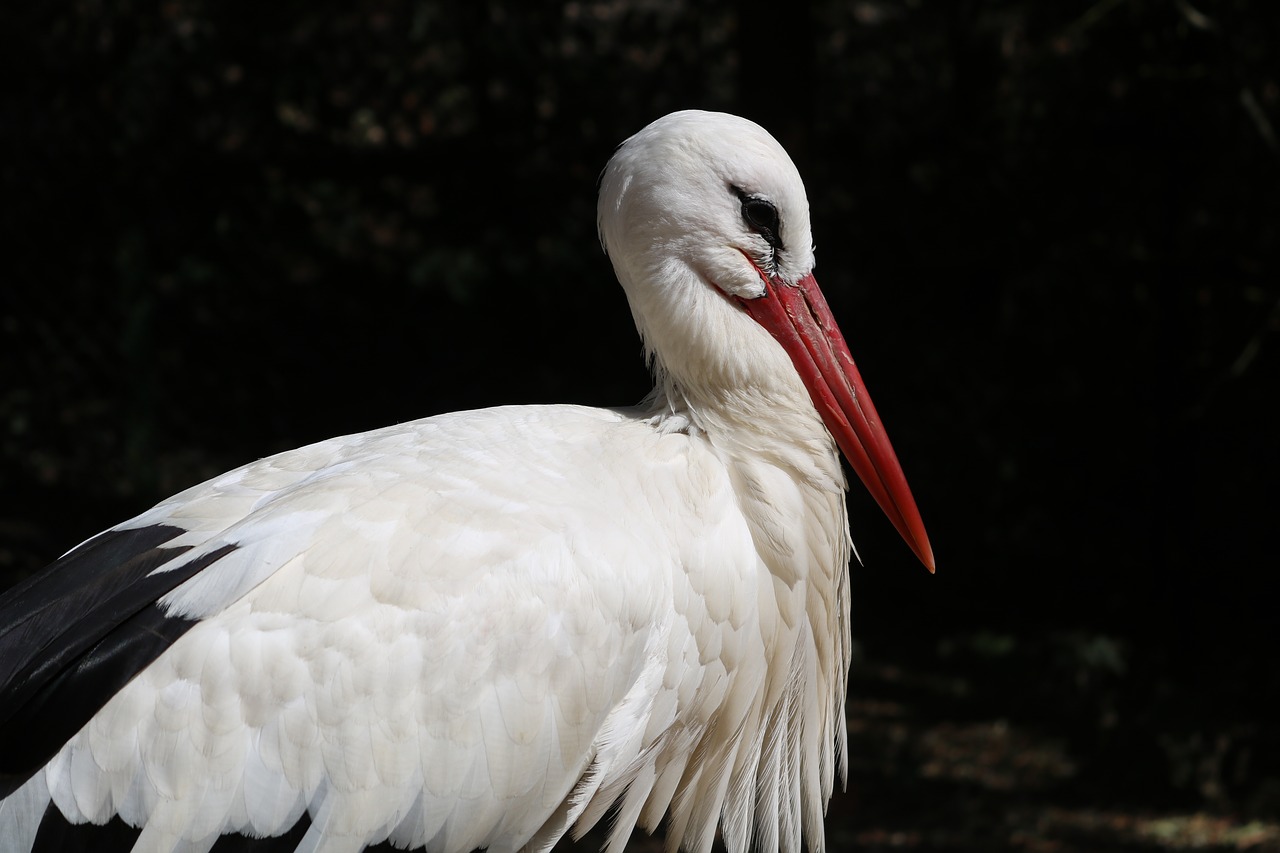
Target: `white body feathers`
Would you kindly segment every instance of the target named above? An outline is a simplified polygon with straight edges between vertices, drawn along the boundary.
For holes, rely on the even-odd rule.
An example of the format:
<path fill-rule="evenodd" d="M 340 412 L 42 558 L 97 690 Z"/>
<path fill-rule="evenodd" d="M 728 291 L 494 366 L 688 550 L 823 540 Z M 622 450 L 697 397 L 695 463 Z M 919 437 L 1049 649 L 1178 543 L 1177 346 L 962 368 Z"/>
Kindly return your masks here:
<path fill-rule="evenodd" d="M 167 596 L 168 608 L 202 620 L 107 704 L 46 768 L 0 808 L 9 843 L 34 830 L 50 797 L 72 821 L 103 822 L 114 814 L 144 829 L 140 850 L 208 849 L 220 834 L 279 835 L 310 808 L 313 824 L 300 850 L 351 851 L 383 839 L 440 853 L 546 847 L 576 820 L 583 831 L 623 798 L 611 839 L 624 843 L 636 821 L 652 830 L 671 807 L 674 840 L 699 853 L 709 850 L 722 810 L 726 841 L 738 852 L 758 833 L 766 849 L 799 850 L 802 825 L 821 848 L 820 821 L 843 738 L 844 673 L 848 664 L 846 538 L 837 468 L 824 489 L 803 486 L 784 470 L 728 458 L 703 437 L 664 431 L 656 420 L 629 413 L 571 407 L 513 407 L 449 415 L 312 445 L 248 465 L 180 494 L 121 527 L 166 523 L 188 528 L 186 559 L 231 542 L 241 546 Z M 773 512 L 765 529 L 744 514 L 733 481 L 758 483 Z"/>

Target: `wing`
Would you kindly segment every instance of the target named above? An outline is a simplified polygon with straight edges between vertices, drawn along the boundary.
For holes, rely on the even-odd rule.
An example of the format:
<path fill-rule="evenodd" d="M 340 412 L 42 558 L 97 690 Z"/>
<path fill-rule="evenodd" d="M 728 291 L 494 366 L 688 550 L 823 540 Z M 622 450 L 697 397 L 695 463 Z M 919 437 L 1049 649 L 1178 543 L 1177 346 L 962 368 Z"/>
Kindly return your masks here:
<path fill-rule="evenodd" d="M 169 616 L 154 604 L 157 599 L 226 553 L 223 549 L 186 564 L 183 570 L 152 575 L 152 571 L 185 552 L 189 547 L 165 547 L 184 531 L 166 524 L 135 529 L 107 531 L 78 547 L 44 571 L 13 590 L 0 607 L 0 752 L 0 797 L 7 796 L 44 764 L 87 720 L 94 711 L 195 623 L 191 620 Z"/>
<path fill-rule="evenodd" d="M 257 508 L 283 500 L 334 465 L 352 464 L 366 438 L 376 443 L 375 433 L 323 442 L 248 465 L 180 493 L 143 514 L 84 542 L 46 569 L 7 592 L 0 606 L 0 798 L 6 797 L 57 751 L 105 702 L 203 617 L 218 612 L 272 572 L 272 562 L 260 559 L 263 544 L 282 552 L 302 547 L 306 532 L 301 525 L 288 536 L 276 540 L 255 521 Z M 195 578 L 201 579 L 186 586 L 179 608 L 161 599 Z M 227 560 L 235 551 L 258 546 Z"/>
<path fill-rule="evenodd" d="M 74 550 L 5 602 L 4 673 L 0 750 L 13 794 L 0 807 L 18 850 L 52 817 L 101 823 L 115 816 L 142 829 L 141 849 L 208 849 L 222 833 L 274 837 L 307 823 L 298 849 L 356 849 L 380 840 L 439 852 L 549 846 L 591 806 L 590 821 L 633 786 L 623 840 L 646 804 L 653 823 L 685 780 L 685 762 L 727 693 L 726 660 L 762 643 L 752 606 L 719 603 L 697 584 L 743 582 L 754 597 L 758 561 L 719 462 L 682 436 L 662 434 L 616 412 L 528 406 L 446 416 L 322 443 L 259 461 L 189 490 Z M 689 572 L 703 564 L 734 567 L 738 575 Z M 760 684 L 740 679 L 739 692 L 750 696 Z"/>

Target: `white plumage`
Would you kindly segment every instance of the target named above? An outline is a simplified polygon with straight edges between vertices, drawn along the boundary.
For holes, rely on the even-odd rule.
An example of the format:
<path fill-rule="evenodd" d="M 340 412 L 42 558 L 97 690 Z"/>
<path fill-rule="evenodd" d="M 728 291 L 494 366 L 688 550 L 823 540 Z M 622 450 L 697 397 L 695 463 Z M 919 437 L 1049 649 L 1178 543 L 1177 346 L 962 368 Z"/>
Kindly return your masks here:
<path fill-rule="evenodd" d="M 852 385 L 858 411 L 834 417 L 782 336 L 756 314 L 777 288 L 804 289 L 814 262 L 803 185 L 783 150 L 757 125 L 726 115 L 686 112 L 662 118 L 623 145 L 606 170 L 601 191 L 600 230 L 655 364 L 656 392 L 639 410 L 603 410 L 569 406 L 509 407 L 451 414 L 323 442 L 263 459 L 188 490 L 114 529 L 124 536 L 164 530 L 163 554 L 135 574 L 151 583 L 184 577 L 158 597 L 159 616 L 182 629 L 121 688 L 98 697 L 83 726 L 0 805 L 0 851 L 28 851 L 42 820 L 102 823 L 116 815 L 141 830 L 136 851 L 207 851 L 222 833 L 274 837 L 309 819 L 299 851 L 355 851 L 382 840 L 435 852 L 545 850 L 571 828 L 582 833 L 616 807 L 609 845 L 620 850 L 636 825 L 652 830 L 668 815 L 669 847 L 708 853 L 718 826 L 730 851 L 823 848 L 822 819 L 836 773 L 844 774 L 849 539 L 839 458 L 824 417 L 849 454 L 859 418 L 880 429 L 860 382 Z M 872 441 L 865 451 L 892 501 L 886 510 L 927 564 L 933 559 L 896 462 Z M 40 624 L 40 607 L 17 596 L 7 642 L 37 662 L 63 640 Z M 31 668 L 6 675 L 17 696 Z M 58 683 L 74 693 L 78 674 Z"/>

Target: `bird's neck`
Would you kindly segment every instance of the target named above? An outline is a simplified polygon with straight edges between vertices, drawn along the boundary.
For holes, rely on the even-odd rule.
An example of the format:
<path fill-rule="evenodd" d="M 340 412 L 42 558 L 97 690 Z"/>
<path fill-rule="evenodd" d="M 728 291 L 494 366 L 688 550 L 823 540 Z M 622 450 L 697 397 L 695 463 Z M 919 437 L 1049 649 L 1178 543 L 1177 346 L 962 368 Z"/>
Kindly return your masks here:
<path fill-rule="evenodd" d="M 734 387 L 705 387 L 680 381 L 659 364 L 655 364 L 655 387 L 644 403 L 652 422 L 662 430 L 686 432 L 706 440 L 731 469 L 745 466 L 768 465 L 788 474 L 799 487 L 842 497 L 847 485 L 836 444 L 820 418 L 798 376 L 784 376 L 779 380 Z"/>
<path fill-rule="evenodd" d="M 822 732 L 821 739 L 842 755 L 845 749 L 844 706 L 852 647 L 849 623 L 849 563 L 852 545 L 845 502 L 846 482 L 834 442 L 796 374 L 793 386 L 783 382 L 709 392 L 685 385 L 659 370 L 657 386 L 650 400 L 650 416 L 658 429 L 678 429 L 709 445 L 725 465 L 741 515 L 751 533 L 757 555 L 775 582 L 760 586 L 761 622 L 777 627 L 768 666 L 771 680 L 764 689 L 766 704 L 777 699 L 777 680 L 805 685 L 802 692 L 817 698 L 807 712 L 815 716 L 805 723 Z"/>

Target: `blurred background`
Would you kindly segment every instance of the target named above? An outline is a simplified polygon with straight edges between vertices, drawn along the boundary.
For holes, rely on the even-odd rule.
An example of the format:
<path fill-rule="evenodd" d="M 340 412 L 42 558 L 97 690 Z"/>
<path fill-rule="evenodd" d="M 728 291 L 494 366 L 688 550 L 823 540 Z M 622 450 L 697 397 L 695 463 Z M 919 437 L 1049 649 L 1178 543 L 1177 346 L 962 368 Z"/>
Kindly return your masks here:
<path fill-rule="evenodd" d="M 888 426 L 937 550 L 939 574 L 927 576 L 866 496 L 856 489 L 849 506 L 864 567 L 854 566 L 850 787 L 832 804 L 827 834 L 832 850 L 1280 850 L 1280 678 L 1271 540 L 1278 514 L 1277 394 L 1280 380 L 1280 6 L 1260 0 L 1085 0 L 1081 2 L 868 0 L 757 5 L 671 0 L 299 3 L 77 1 L 6 6 L 0 15 L 5 84 L 0 100 L 0 347 L 0 586 L 8 586 L 86 537 L 211 474 L 306 442 L 454 409 L 523 402 L 635 403 L 650 387 L 625 301 L 595 238 L 595 178 L 619 141 L 666 111 L 692 107 L 732 111 L 761 122 L 785 144 L 807 180 L 823 286 Z"/>

